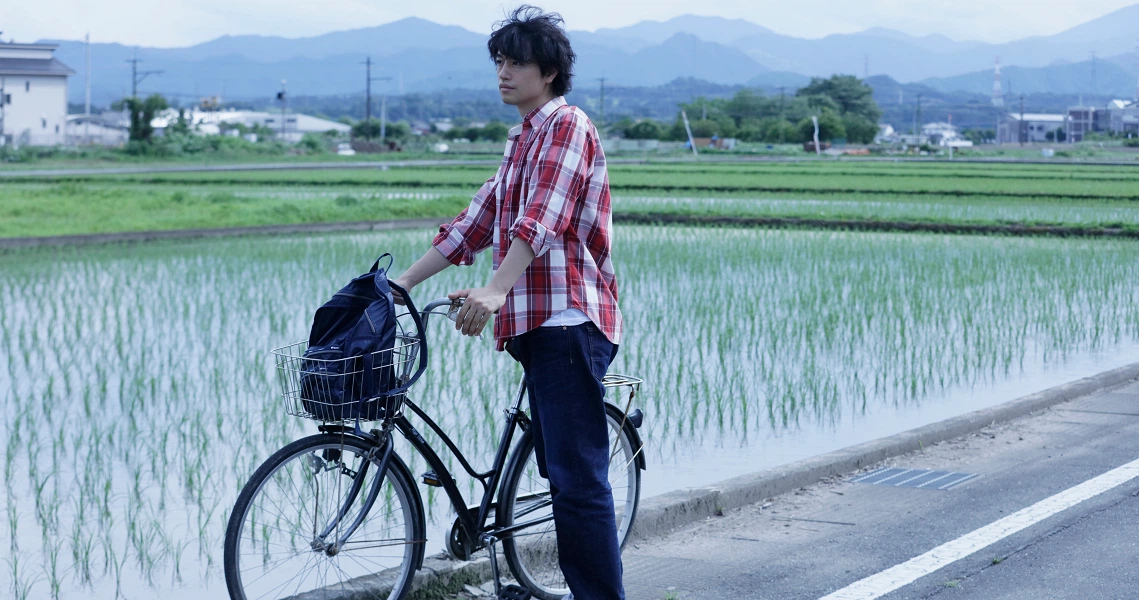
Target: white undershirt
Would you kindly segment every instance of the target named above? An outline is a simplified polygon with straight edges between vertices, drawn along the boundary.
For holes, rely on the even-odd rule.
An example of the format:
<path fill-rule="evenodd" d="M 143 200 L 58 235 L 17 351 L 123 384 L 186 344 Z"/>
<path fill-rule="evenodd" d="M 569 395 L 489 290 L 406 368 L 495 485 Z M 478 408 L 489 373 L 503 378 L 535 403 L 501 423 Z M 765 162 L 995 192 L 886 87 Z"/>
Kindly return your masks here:
<path fill-rule="evenodd" d="M 541 325 L 541 327 L 570 326 L 578 325 L 589 321 L 590 320 L 584 312 L 575 308 L 571 308 L 555 314 Z"/>

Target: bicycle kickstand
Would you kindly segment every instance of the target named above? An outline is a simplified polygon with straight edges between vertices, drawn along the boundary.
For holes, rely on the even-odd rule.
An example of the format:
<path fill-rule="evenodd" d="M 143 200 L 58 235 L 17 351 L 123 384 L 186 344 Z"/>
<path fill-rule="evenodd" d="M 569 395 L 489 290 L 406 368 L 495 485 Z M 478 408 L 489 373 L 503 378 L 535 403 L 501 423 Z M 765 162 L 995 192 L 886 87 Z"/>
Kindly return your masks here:
<path fill-rule="evenodd" d="M 496 544 L 498 540 L 494 535 L 487 534 L 483 539 L 489 552 L 491 566 L 495 589 L 495 597 L 499 600 L 529 600 L 533 597 L 530 591 L 520 586 L 512 584 L 505 586 L 502 585 L 497 559 Z"/>

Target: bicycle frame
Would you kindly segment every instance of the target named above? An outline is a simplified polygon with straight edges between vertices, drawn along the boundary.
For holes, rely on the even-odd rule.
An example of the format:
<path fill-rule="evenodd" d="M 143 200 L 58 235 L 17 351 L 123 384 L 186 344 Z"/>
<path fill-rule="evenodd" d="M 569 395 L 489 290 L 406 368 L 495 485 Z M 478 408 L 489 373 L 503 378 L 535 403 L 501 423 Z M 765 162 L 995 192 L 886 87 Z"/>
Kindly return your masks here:
<path fill-rule="evenodd" d="M 520 381 L 513 403 L 505 412 L 506 424 L 490 470 L 480 473 L 475 470 L 454 443 L 426 413 L 412 402 L 405 400 L 404 404 L 426 423 L 443 441 L 452 454 L 456 457 L 467 474 L 479 481 L 483 488 L 483 494 L 476 513 L 472 514 L 453 476 L 435 451 L 402 413 L 392 418 L 393 426 L 407 439 L 433 470 L 458 515 L 458 520 L 471 542 L 476 543 L 476 549 L 484 544 L 481 533 L 506 533 L 551 520 L 549 517 L 514 525 L 501 531 L 488 528 L 484 525 L 495 507 L 494 496 L 499 484 L 512 444 L 516 429 L 529 430 L 531 419 L 520 409 L 525 393 L 524 381 Z"/>
<path fill-rule="evenodd" d="M 364 507 L 334 546 L 342 546 L 370 511 L 382 482 L 394 445 L 391 439 L 391 429 L 398 431 L 425 460 L 436 475 L 450 502 L 458 514 L 458 521 L 475 551 L 485 546 L 482 534 L 504 534 L 552 520 L 547 517 L 513 525 L 500 530 L 484 526 L 495 506 L 494 497 L 510 452 L 516 427 L 526 431 L 530 426 L 530 419 L 520 407 L 525 394 L 525 382 L 521 379 L 511 407 L 505 410 L 506 424 L 490 470 L 481 473 L 475 470 L 456 445 L 435 421 L 405 395 L 400 402 L 427 424 L 441 439 L 469 476 L 479 481 L 484 491 L 476 512 L 472 513 L 453 476 L 440 457 L 402 411 L 386 419 L 380 431 L 364 432 L 357 426 L 322 425 L 320 431 L 356 435 L 367 439 L 383 452 L 379 470 L 365 501 Z M 343 506 L 319 537 L 320 542 L 339 525 L 360 493 L 368 470 L 365 465 L 357 474 Z M 440 299 L 429 303 L 421 314 L 422 326 L 426 328 L 430 315 L 440 306 L 449 305 L 450 301 Z"/>

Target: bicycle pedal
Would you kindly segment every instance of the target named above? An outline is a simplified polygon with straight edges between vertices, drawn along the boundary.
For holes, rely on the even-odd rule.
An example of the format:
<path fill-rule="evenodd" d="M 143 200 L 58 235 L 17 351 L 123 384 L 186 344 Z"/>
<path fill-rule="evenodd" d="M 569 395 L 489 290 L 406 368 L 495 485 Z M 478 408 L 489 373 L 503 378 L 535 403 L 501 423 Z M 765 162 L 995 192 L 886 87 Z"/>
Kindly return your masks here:
<path fill-rule="evenodd" d="M 530 591 L 520 586 L 511 584 L 512 585 L 503 586 L 498 595 L 498 600 L 529 600 L 533 597 Z"/>
<path fill-rule="evenodd" d="M 429 486 L 438 487 L 442 487 L 442 483 L 436 473 L 432 470 L 425 473 L 421 475 L 422 482 Z"/>

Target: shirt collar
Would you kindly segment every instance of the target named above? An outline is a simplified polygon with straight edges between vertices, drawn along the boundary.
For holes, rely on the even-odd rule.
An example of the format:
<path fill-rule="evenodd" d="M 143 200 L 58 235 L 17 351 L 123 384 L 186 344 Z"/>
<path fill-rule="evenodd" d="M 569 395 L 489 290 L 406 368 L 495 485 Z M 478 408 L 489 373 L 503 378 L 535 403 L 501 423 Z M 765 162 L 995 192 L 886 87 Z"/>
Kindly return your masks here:
<path fill-rule="evenodd" d="M 533 110 L 524 117 L 522 123 L 510 129 L 507 137 L 514 139 L 520 135 L 524 125 L 528 123 L 532 129 L 537 129 L 559 108 L 567 104 L 563 96 L 558 96 L 539 107 Z"/>

